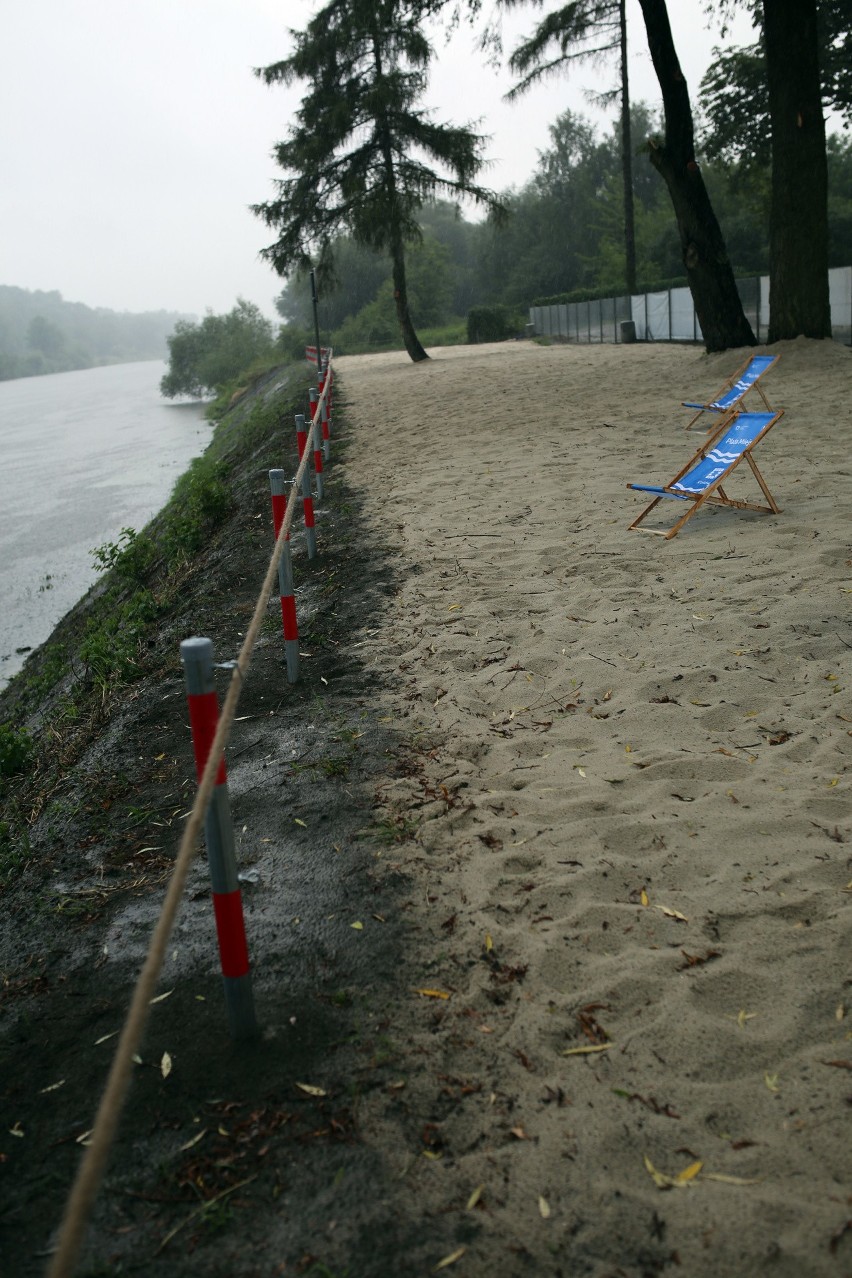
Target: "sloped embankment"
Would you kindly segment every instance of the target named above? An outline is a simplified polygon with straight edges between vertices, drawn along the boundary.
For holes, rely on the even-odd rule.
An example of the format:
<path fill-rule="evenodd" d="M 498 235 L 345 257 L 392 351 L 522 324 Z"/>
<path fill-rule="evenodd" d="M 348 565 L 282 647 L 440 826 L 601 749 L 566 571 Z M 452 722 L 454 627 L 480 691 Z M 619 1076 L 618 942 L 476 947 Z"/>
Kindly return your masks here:
<path fill-rule="evenodd" d="M 372 879 L 375 854 L 400 836 L 396 825 L 375 812 L 372 777 L 388 767 L 389 731 L 370 710 L 369 678 L 357 662 L 359 635 L 390 589 L 390 571 L 366 529 L 345 480 L 346 429 L 334 440 L 324 502 L 317 514 L 319 556 L 309 565 L 299 533 L 293 534 L 304 673 L 295 687 L 286 684 L 277 597 L 273 598 L 243 693 L 228 753 L 230 785 L 262 1042 L 237 1048 L 227 1038 L 204 854 L 193 869 L 113 1155 L 88 1236 L 83 1272 L 119 1273 L 132 1251 L 134 1271 L 175 1275 L 271 1272 L 252 1258 L 273 1253 L 308 1272 L 325 1252 L 322 1194 L 334 1183 L 341 1220 L 334 1241 L 336 1254 L 378 1253 L 369 1236 L 377 1212 L 384 1222 L 395 1192 L 380 1161 L 358 1141 L 358 1096 L 392 1080 L 393 1058 L 382 981 L 400 963 L 391 874 L 381 886 Z M 267 469 L 296 470 L 293 412 L 301 410 L 308 373 L 290 368 L 257 387 L 219 424 L 208 452 L 180 482 L 169 507 L 136 539 L 102 550 L 110 569 L 0 699 L 0 719 L 32 735 L 32 752 L 18 735 L 24 769 L 5 781 L 2 839 L 3 928 L 0 937 L 2 1096 L 0 1248 L 21 1278 L 40 1273 L 86 1138 L 191 801 L 195 781 L 177 645 L 190 634 L 209 634 L 221 663 L 236 656 L 273 547 Z M 372 916 L 388 921 L 363 935 L 353 925 Z M 400 1254 L 406 1243 L 386 1235 L 387 1255 Z M 165 1052 L 173 1065 L 166 1079 L 160 1066 Z"/>

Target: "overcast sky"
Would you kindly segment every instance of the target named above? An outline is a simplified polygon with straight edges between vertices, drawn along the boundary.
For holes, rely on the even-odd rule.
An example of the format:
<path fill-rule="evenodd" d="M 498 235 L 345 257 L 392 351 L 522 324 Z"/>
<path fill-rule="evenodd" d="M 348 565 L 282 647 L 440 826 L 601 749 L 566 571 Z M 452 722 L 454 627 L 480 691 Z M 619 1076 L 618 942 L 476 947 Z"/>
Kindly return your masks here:
<path fill-rule="evenodd" d="M 120 310 L 228 311 L 239 294 L 271 314 L 279 280 L 257 254 L 273 236 L 247 207 L 272 197 L 276 167 L 269 154 L 275 141 L 284 138 L 300 90 L 265 87 L 251 68 L 278 60 L 289 53 L 288 28 L 300 28 L 317 5 L 296 0 L 6 0 L 0 46 L 0 284 L 59 291 L 68 300 Z M 616 69 L 583 69 L 570 81 L 555 78 L 511 106 L 501 99 L 512 83 L 508 74 L 485 66 L 470 32 L 462 28 L 448 49 L 440 36 L 429 101 L 439 119 L 460 123 L 475 121 L 490 138 L 484 183 L 500 190 L 523 183 L 535 168 L 538 151 L 548 147 L 548 126 L 566 107 L 606 123 L 583 98 L 582 85 L 608 87 Z M 705 0 L 670 0 L 669 7 L 678 54 L 693 96 L 720 35 L 704 19 Z M 628 0 L 631 96 L 657 104 L 659 93 L 647 50 L 638 0 Z M 521 6 L 504 21 L 508 48 L 535 25 L 536 9 Z M 738 44 L 753 38 L 746 18 L 734 30 Z"/>

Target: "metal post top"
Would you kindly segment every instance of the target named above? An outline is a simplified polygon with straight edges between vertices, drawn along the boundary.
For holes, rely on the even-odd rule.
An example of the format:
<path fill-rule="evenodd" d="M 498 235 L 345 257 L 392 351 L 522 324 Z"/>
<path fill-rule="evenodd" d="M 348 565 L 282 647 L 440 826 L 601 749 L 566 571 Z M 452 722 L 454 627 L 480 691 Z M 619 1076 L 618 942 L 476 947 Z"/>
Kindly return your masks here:
<path fill-rule="evenodd" d="M 213 643 L 211 639 L 204 637 L 192 637 L 180 642 L 180 656 L 184 664 L 212 662 L 213 652 Z"/>
<path fill-rule="evenodd" d="M 299 413 L 295 415 L 295 420 L 297 427 L 304 428 L 305 418 L 305 414 Z"/>
<path fill-rule="evenodd" d="M 270 488 L 273 495 L 279 496 L 284 494 L 285 483 L 287 482 L 283 469 L 270 469 L 269 474 Z"/>

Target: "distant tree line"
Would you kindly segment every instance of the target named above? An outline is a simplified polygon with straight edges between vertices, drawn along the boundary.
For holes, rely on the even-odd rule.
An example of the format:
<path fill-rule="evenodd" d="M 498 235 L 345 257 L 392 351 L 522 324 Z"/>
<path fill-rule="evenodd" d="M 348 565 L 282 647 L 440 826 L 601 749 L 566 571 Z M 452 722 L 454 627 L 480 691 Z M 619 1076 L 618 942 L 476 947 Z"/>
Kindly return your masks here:
<path fill-rule="evenodd" d="M 65 301 L 58 291 L 32 291 L 0 284 L 0 380 L 73 370 L 108 364 L 166 358 L 167 336 L 182 317 L 177 313 L 162 311 L 133 314 Z"/>
<path fill-rule="evenodd" d="M 437 124 L 422 104 L 434 49 L 424 33 L 424 22 L 442 13 L 451 23 L 483 15 L 483 0 L 327 0 L 302 31 L 290 31 L 295 53 L 256 72 L 269 84 L 303 82 L 307 90 L 286 137 L 273 151 L 284 175 L 276 181 L 277 197 L 253 208 L 278 237 L 261 251 L 284 277 L 313 266 L 326 283 L 333 283 L 342 241 L 349 240 L 361 250 L 384 250 L 392 260 L 392 297 L 406 350 L 414 360 L 428 357 L 414 329 L 407 276 L 421 237 L 419 217 L 429 200 L 469 196 L 502 219 L 506 201 L 474 183 L 483 158 L 483 138 L 469 125 Z M 762 90 L 753 100 L 768 128 L 771 181 L 769 211 L 770 339 L 830 335 L 828 161 L 823 106 L 827 103 L 851 118 L 849 0 L 719 0 L 713 8 L 722 20 L 740 5 L 750 9 L 759 38 L 755 46 L 729 58 L 724 79 L 702 85 L 712 129 L 728 123 L 743 133 L 743 117 L 732 119 L 726 95 L 732 83 L 749 116 L 756 82 Z M 659 128 L 641 133 L 646 164 L 664 182 L 678 235 L 679 275 L 686 275 L 708 351 L 755 343 L 739 297 L 731 257 L 705 171 L 692 104 L 671 31 L 666 0 L 639 0 L 648 48 L 660 88 L 662 116 Z M 622 179 L 618 202 L 625 287 L 632 288 L 637 274 L 631 117 L 626 69 L 626 0 L 572 0 L 568 5 L 537 0 L 497 0 L 498 8 L 527 2 L 545 12 L 534 32 L 510 56 L 509 65 L 520 77 L 510 97 L 540 77 L 618 54 L 621 67 L 620 87 L 597 95 L 620 100 L 621 116 L 615 144 Z M 583 253 L 588 225 L 575 223 L 556 260 L 555 270 L 570 270 L 563 258 Z M 563 180 L 559 165 L 553 173 L 538 173 L 544 197 Z M 583 199 L 572 186 L 562 188 L 569 207 Z M 491 40 L 492 52 L 503 54 L 498 37 Z"/>
<path fill-rule="evenodd" d="M 407 251 L 408 304 L 430 345 L 444 340 L 440 330 L 456 328 L 445 340 L 465 340 L 462 321 L 473 306 L 503 305 L 516 313 L 521 324 L 528 305 L 538 298 L 559 294 L 612 295 L 624 293 L 625 255 L 622 214 L 623 194 L 619 147 L 620 121 L 602 136 L 586 118 L 567 111 L 550 126 L 550 146 L 540 153 L 534 173 L 524 186 L 500 194 L 509 215 L 504 225 L 469 221 L 449 202 L 426 203 L 417 217 L 423 240 Z M 358 244 L 352 236 L 340 235 L 333 244 L 338 282 L 321 290 L 320 315 L 324 335 L 330 336 L 340 354 L 404 346 L 394 312 L 392 270 L 387 254 Z M 771 181 L 768 159 L 743 166 L 738 155 L 715 155 L 702 163 L 703 176 L 722 227 L 734 276 L 766 274 L 769 268 L 769 228 Z M 640 291 L 671 282 L 685 283 L 679 236 L 665 183 L 651 165 L 636 163 L 634 170 L 636 280 Z M 829 267 L 852 264 L 852 140 L 836 133 L 827 140 L 829 187 Z M 284 322 L 283 339 L 294 355 L 304 342 L 313 342 L 310 288 L 305 274 L 297 270 L 290 276 L 275 304 Z M 631 111 L 633 137 L 642 139 L 660 126 L 647 105 L 639 103 Z"/>

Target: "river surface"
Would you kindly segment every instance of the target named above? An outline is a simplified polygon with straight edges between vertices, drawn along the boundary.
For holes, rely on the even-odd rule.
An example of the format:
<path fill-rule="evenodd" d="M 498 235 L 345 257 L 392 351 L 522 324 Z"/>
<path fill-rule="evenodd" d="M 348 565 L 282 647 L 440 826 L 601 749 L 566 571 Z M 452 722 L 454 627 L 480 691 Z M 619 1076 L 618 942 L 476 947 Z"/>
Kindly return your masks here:
<path fill-rule="evenodd" d="M 20 669 L 29 650 L 45 641 L 58 621 L 78 601 L 99 574 L 90 551 L 106 542 L 116 540 L 125 526 L 140 530 L 166 502 L 177 478 L 206 446 L 212 431 L 200 404 L 171 404 L 159 395 L 159 382 L 166 364 L 150 361 L 0 382 L 0 689 Z"/>

